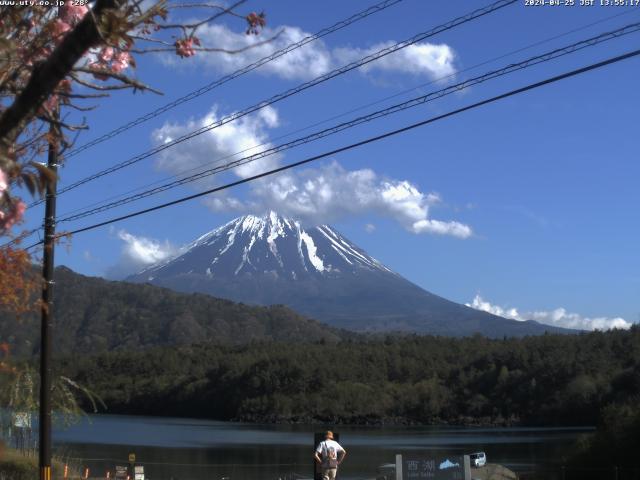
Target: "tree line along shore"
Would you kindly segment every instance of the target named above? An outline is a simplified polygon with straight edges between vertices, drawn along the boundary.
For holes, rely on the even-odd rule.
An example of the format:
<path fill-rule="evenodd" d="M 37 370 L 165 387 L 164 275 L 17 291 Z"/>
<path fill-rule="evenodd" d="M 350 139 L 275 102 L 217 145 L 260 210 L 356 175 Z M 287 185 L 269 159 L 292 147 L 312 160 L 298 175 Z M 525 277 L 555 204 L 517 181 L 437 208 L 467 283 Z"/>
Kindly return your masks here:
<path fill-rule="evenodd" d="M 66 375 L 102 399 L 107 407 L 101 413 L 195 417 L 227 421 L 351 424 L 437 424 L 460 425 L 597 426 L 596 432 L 583 437 L 561 462 L 579 466 L 583 479 L 589 479 L 588 466 L 632 465 L 640 443 L 640 328 L 573 335 L 546 335 L 521 338 L 489 339 L 479 335 L 461 338 L 408 335 L 356 336 L 336 341 L 285 342 L 265 341 L 237 345 L 199 344 L 116 350 L 93 355 L 82 353 L 55 358 L 55 375 Z M 85 406 L 89 412 L 92 406 L 88 400 Z"/>
<path fill-rule="evenodd" d="M 562 425 L 597 425 L 604 409 L 636 404 L 640 394 L 640 327 L 625 331 L 596 332 L 577 335 L 549 335 L 497 340 L 477 336 L 457 339 L 425 336 L 403 336 L 329 342 L 294 343 L 264 342 L 235 346 L 209 344 L 116 351 L 94 355 L 77 355 L 57 359 L 56 369 L 88 388 L 104 400 L 110 413 L 187 416 L 215 419 L 272 422 L 403 423 L 407 424 Z"/>

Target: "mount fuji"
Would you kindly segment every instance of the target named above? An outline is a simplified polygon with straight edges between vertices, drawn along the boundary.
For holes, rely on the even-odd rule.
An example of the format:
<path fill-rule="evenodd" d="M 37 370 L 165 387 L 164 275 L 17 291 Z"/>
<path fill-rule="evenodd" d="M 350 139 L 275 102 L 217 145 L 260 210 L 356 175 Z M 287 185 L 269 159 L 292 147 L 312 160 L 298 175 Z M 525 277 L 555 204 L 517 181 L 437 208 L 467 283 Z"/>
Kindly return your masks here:
<path fill-rule="evenodd" d="M 178 256 L 151 266 L 127 279 L 131 282 L 149 283 L 184 292 L 201 292 L 239 302 L 260 305 L 285 304 L 298 312 L 334 326 L 359 331 L 400 331 L 452 336 L 470 335 L 477 332 L 489 336 L 518 336 L 563 330 L 532 321 L 522 322 L 506 319 L 452 302 L 425 290 L 407 280 L 369 255 L 327 224 L 306 229 L 299 222 L 271 212 L 263 216 L 248 215 L 237 218 L 197 239 L 182 249 Z"/>

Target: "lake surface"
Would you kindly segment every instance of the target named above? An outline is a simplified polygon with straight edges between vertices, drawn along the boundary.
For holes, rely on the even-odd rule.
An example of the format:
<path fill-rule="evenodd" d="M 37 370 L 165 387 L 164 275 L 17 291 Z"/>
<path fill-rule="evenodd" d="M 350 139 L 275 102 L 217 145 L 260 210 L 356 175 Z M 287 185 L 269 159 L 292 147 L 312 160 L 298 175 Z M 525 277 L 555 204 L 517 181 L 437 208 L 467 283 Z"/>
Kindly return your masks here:
<path fill-rule="evenodd" d="M 292 479 L 312 476 L 313 434 L 325 430 L 319 426 L 281 425 L 259 425 L 190 419 L 103 415 L 96 415 L 67 429 L 54 428 L 54 446 L 56 453 L 70 458 L 91 469 L 91 476 L 103 475 L 108 470 L 114 471 L 115 465 L 127 465 L 128 453 L 135 453 L 137 462 L 144 465 L 146 476 L 152 480 L 174 479 L 185 480 L 221 479 L 227 476 L 229 480 L 260 479 Z M 589 429 L 536 428 L 380 427 L 335 427 L 348 454 L 340 472 L 341 480 L 375 478 L 377 467 L 381 464 L 395 461 L 395 454 L 418 456 L 432 452 L 459 455 L 485 450 L 489 462 L 502 464 L 518 472 L 532 471 L 535 467 L 559 463 L 564 450 Z"/>

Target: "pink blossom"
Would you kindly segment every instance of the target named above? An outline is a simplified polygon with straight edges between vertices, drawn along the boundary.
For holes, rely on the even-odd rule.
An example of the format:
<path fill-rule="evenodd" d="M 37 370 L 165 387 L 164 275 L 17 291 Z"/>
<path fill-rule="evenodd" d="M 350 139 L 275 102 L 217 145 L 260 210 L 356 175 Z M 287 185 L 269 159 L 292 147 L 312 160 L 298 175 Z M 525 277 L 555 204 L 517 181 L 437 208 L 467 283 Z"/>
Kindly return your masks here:
<path fill-rule="evenodd" d="M 65 22 L 69 24 L 74 25 L 84 17 L 88 11 L 88 7 L 85 5 L 74 5 L 68 1 L 65 5 L 59 8 L 59 17 Z"/>
<path fill-rule="evenodd" d="M 19 200 L 15 205 L 15 211 L 19 221 L 22 219 L 27 208 L 27 205 L 21 200 Z"/>
<path fill-rule="evenodd" d="M 72 87 L 72 84 L 70 79 L 62 79 L 59 84 L 57 88 L 62 91 L 67 93 L 71 91 Z"/>
<path fill-rule="evenodd" d="M 0 195 L 1 197 L 6 190 L 7 190 L 8 186 L 8 181 L 6 173 L 2 170 L 0 168 Z"/>
<path fill-rule="evenodd" d="M 190 38 L 181 40 L 177 40 L 175 44 L 176 50 L 177 55 L 183 58 L 193 56 L 196 52 L 193 45 L 200 45 L 199 38 L 194 37 Z"/>
<path fill-rule="evenodd" d="M 93 62 L 87 65 L 89 66 L 87 67 L 93 70 L 103 70 L 106 68 L 105 65 L 99 63 Z M 107 75 L 99 73 L 92 73 L 93 77 L 97 79 L 105 81 L 109 78 Z"/>
<path fill-rule="evenodd" d="M 0 230 L 7 230 L 17 223 L 21 222 L 27 207 L 25 203 L 21 200 L 19 200 L 13 204 L 8 212 L 4 212 L 0 211 Z"/>
<path fill-rule="evenodd" d="M 33 66 L 34 62 L 38 62 L 44 60 L 50 56 L 52 49 L 46 46 L 33 51 L 25 49 L 19 50 L 22 58 L 26 66 Z"/>
<path fill-rule="evenodd" d="M 57 41 L 61 40 L 64 35 L 71 29 L 70 25 L 60 19 L 55 19 L 52 24 L 52 34 L 53 38 Z"/>
<path fill-rule="evenodd" d="M 113 60 L 111 66 L 112 71 L 118 73 L 129 67 L 131 60 L 131 55 L 126 51 L 120 51 L 113 56 Z"/>
<path fill-rule="evenodd" d="M 257 14 L 255 12 L 251 12 L 246 18 L 248 25 L 246 32 L 247 35 L 251 34 L 258 35 L 261 28 L 263 28 L 266 24 L 266 20 L 264 12 Z"/>
<path fill-rule="evenodd" d="M 98 56 L 99 61 L 105 63 L 111 61 L 114 55 L 114 49 L 111 47 L 104 47 L 100 52 Z"/>

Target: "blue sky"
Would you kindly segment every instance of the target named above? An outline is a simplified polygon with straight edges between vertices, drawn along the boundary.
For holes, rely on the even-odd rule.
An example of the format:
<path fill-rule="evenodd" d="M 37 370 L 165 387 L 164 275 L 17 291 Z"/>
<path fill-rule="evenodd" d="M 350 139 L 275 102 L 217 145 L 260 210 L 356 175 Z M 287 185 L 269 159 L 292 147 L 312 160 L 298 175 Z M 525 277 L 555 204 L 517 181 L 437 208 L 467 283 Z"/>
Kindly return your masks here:
<path fill-rule="evenodd" d="M 68 247 L 57 249 L 57 262 L 87 275 L 121 275 L 164 255 L 234 217 L 269 207 L 302 214 L 306 224 L 329 221 L 341 232 L 392 269 L 426 289 L 450 299 L 516 318 L 589 328 L 619 326 L 640 319 L 640 258 L 637 249 L 640 226 L 640 165 L 637 158 L 640 59 L 631 60 L 533 91 L 370 145 L 341 154 L 263 182 L 227 191 L 224 195 L 194 201 L 75 236 Z M 626 24 L 640 21 L 640 8 L 592 6 L 527 7 L 521 2 L 432 38 L 414 48 L 320 85 L 235 123 L 60 196 L 58 213 L 65 213 L 176 174 L 180 171 L 258 143 L 278 144 L 277 137 L 411 89 L 418 89 L 359 111 L 367 112 Z M 479 1 L 464 2 L 404 0 L 391 8 L 303 48 L 297 56 L 248 74 L 69 160 L 60 175 L 62 186 L 130 157 L 205 122 L 238 111 L 389 43 L 402 40 L 487 4 Z M 369 2 L 252 2 L 246 9 L 266 10 L 269 29 L 262 34 L 285 31 L 273 44 L 234 56 L 207 53 L 183 60 L 171 55 L 139 58 L 136 76 L 164 92 L 163 98 L 152 94 L 116 93 L 86 117 L 92 129 L 77 141 L 83 143 L 290 42 L 367 8 Z M 632 50 L 639 44 L 636 33 L 353 129 L 256 164 L 244 172 L 230 173 L 73 223 L 59 224 L 59 230 L 70 230 L 230 181 L 273 165 L 287 163 L 424 119 L 544 78 Z M 242 23 L 229 18 L 200 36 L 207 41 L 232 47 L 246 41 Z M 468 68 L 558 35 L 565 35 L 475 69 Z M 27 228 L 40 224 L 40 206 L 28 212 Z"/>

